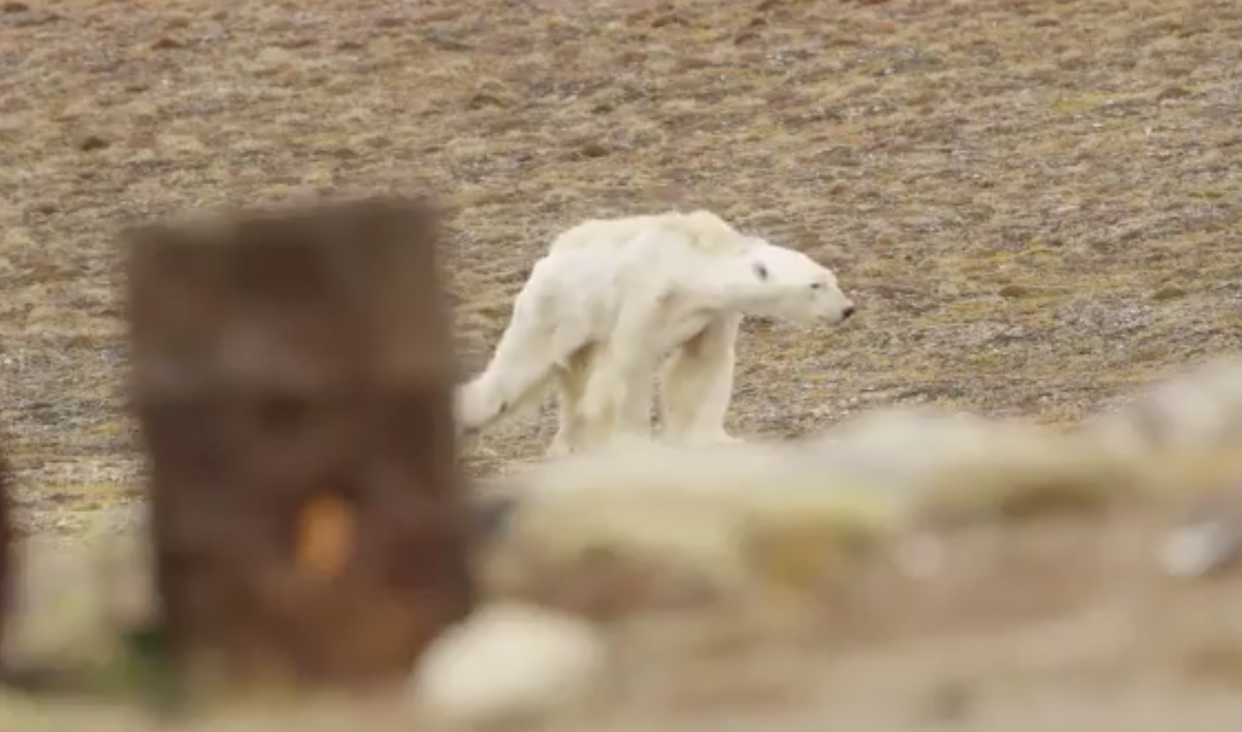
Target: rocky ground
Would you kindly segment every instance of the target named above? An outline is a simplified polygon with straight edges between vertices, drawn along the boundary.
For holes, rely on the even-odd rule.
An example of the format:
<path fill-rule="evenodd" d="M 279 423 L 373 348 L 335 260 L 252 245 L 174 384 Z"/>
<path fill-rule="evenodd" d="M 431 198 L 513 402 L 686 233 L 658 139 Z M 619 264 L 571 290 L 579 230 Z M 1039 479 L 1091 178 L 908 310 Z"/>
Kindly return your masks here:
<path fill-rule="evenodd" d="M 450 207 L 446 253 L 465 371 L 481 369 L 533 260 L 556 232 L 586 217 L 687 205 L 708 206 L 747 229 L 814 254 L 833 267 L 862 309 L 847 328 L 811 333 L 757 323 L 746 326 L 730 428 L 743 435 L 799 436 L 876 405 L 927 402 L 1060 424 L 1109 407 L 1154 376 L 1238 347 L 1242 334 L 1242 241 L 1239 226 L 1242 7 L 1226 0 L 763 2 L 517 0 L 482 3 L 377 0 L 286 2 L 30 0 L 0 4 L 0 415 L 27 532 L 74 535 L 87 525 L 128 523 L 138 465 L 133 423 L 125 411 L 125 341 L 115 232 L 123 225 L 190 209 L 277 200 L 304 193 L 433 191 Z M 906 708 L 889 700 L 947 655 L 967 660 L 972 641 L 939 640 L 887 650 L 848 674 L 824 670 L 824 684 L 843 690 L 883 677 L 871 691 L 847 694 L 861 729 L 886 729 L 876 714 Z M 466 457 L 480 476 L 538 456 L 551 435 L 553 415 L 496 429 Z M 1130 686 L 1136 717 L 1154 726 L 1216 708 L 1211 692 L 1179 698 L 1186 687 L 1158 674 Z M 1030 675 L 1019 674 L 984 721 L 1039 725 L 1030 709 L 1081 709 L 1088 684 L 1048 698 Z M 1125 591 L 1106 584 L 1099 607 L 1132 614 Z M 1093 615 L 1079 639 L 1104 638 L 1115 624 Z"/>

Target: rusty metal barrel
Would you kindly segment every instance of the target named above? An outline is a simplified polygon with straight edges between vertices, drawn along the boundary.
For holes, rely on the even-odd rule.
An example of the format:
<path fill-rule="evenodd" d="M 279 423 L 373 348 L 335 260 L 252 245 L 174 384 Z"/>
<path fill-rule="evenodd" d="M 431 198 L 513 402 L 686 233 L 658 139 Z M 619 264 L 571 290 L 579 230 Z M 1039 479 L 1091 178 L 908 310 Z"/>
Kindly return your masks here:
<path fill-rule="evenodd" d="M 126 231 L 133 398 L 147 458 L 160 632 L 192 691 L 320 686 L 357 687 L 401 681 L 432 637 L 468 612 L 474 599 L 466 547 L 469 525 L 457 462 L 451 400 L 453 361 L 448 310 L 438 274 L 435 209 L 424 199 L 383 198 L 282 210 L 250 211 L 197 224 L 153 224 Z"/>

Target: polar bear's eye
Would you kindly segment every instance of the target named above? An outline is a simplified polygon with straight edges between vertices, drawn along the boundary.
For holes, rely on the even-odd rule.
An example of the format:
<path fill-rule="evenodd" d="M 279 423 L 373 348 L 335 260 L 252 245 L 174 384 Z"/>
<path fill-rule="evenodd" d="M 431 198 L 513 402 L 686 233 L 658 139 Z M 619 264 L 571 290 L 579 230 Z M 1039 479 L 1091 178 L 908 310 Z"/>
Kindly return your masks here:
<path fill-rule="evenodd" d="M 815 282 L 810 285 L 812 290 L 821 290 L 825 287 L 824 283 L 819 282 Z"/>
<path fill-rule="evenodd" d="M 754 263 L 753 269 L 757 277 L 762 281 L 766 281 L 769 276 L 768 270 L 764 264 L 760 263 Z"/>

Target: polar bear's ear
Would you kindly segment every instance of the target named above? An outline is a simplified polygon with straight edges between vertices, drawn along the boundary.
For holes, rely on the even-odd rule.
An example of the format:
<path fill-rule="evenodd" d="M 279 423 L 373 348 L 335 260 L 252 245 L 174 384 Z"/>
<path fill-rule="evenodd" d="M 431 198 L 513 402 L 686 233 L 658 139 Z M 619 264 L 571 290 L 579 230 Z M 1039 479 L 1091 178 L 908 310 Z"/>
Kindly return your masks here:
<path fill-rule="evenodd" d="M 752 265 L 752 268 L 755 274 L 760 281 L 767 281 L 769 277 L 769 272 L 766 266 L 761 262 L 757 262 Z"/>

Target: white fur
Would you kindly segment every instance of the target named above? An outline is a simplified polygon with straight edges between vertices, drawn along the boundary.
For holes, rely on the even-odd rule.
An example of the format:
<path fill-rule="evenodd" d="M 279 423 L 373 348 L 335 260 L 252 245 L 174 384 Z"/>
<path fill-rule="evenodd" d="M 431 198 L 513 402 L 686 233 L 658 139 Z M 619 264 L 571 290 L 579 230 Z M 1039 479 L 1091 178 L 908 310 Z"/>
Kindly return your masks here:
<path fill-rule="evenodd" d="M 722 426 L 732 395 L 736 337 L 743 315 L 758 315 L 803 325 L 842 322 L 854 308 L 831 271 L 801 253 L 741 233 L 709 211 L 590 220 L 561 234 L 537 263 L 514 304 L 512 318 L 486 370 L 458 391 L 457 417 L 462 428 L 473 433 L 541 398 L 546 388 L 556 385 L 560 402 L 559 429 L 548 453 L 562 455 L 624 438 L 649 436 L 653 373 L 661 364 L 662 418 L 665 439 L 685 444 L 733 442 Z"/>

